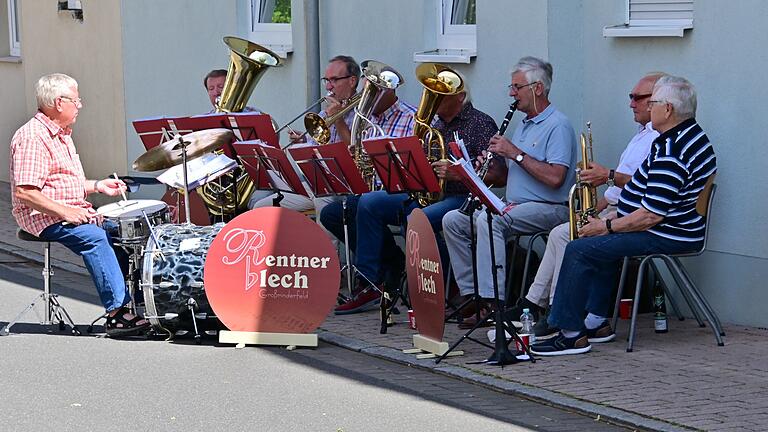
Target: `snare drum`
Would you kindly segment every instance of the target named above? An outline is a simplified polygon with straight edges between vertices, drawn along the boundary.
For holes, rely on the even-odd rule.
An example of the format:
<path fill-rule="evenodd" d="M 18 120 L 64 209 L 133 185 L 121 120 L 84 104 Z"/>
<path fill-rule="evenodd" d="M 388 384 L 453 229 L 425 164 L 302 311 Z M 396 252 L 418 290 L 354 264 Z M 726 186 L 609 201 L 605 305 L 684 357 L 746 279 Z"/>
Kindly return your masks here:
<path fill-rule="evenodd" d="M 142 282 L 147 316 L 154 329 L 174 333 L 180 330 L 194 332 L 190 304 L 194 310 L 197 326 L 200 331 L 224 329 L 219 320 L 215 318 L 205 293 L 203 282 L 203 273 L 205 261 L 210 245 L 224 224 L 219 223 L 211 226 L 198 226 L 187 224 L 168 224 L 155 227 L 154 232 L 157 243 L 150 237 L 144 252 L 142 271 Z"/>
<path fill-rule="evenodd" d="M 113 224 L 105 224 L 106 229 L 116 244 L 144 244 L 149 237 L 150 233 L 149 227 L 144 215 L 146 215 L 153 227 L 170 222 L 170 214 L 166 203 L 158 200 L 125 200 L 100 207 L 97 212 L 104 216 L 105 220 L 113 222 Z"/>

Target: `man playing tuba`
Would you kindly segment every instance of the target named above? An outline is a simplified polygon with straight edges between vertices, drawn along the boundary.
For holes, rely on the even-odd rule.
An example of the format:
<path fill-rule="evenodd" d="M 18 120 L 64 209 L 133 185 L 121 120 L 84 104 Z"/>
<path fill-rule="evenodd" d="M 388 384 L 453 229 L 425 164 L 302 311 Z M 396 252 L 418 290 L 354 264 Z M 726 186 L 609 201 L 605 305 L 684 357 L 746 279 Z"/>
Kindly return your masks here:
<path fill-rule="evenodd" d="M 386 226 L 402 224 L 401 216 L 405 217 L 420 205 L 406 193 L 389 194 L 385 191 L 375 191 L 362 196 L 358 203 L 356 223 L 358 247 L 356 253 L 356 262 L 358 270 L 380 290 L 392 290 L 399 281 L 405 267 L 405 258 L 399 248 L 391 248 L 395 243 L 393 236 Z M 445 138 L 452 137 L 455 132 L 463 139 L 471 158 L 475 159 L 487 147 L 489 139 L 497 129 L 495 122 L 490 116 L 473 107 L 466 84 L 463 91 L 443 98 L 437 109 L 437 118 L 434 126 Z M 448 161 L 435 161 L 432 165 L 438 177 L 448 180 L 443 199 L 423 208 L 436 233 L 442 232 L 442 218 L 449 211 L 459 208 L 466 198 L 468 191 L 447 169 Z M 359 312 L 380 301 L 380 294 L 373 289 L 365 290 L 366 284 L 359 281 L 357 288 L 360 294 L 349 302 L 336 308 L 336 314 L 343 314 Z M 438 245 L 443 256 L 447 256 L 443 240 L 438 236 Z"/>

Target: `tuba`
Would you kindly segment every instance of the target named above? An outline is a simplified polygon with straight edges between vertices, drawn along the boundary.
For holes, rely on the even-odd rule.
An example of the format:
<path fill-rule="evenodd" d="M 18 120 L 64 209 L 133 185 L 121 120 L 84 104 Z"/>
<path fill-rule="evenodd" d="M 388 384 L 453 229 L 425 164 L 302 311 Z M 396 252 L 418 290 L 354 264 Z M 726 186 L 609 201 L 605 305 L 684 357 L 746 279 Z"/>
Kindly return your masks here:
<path fill-rule="evenodd" d="M 579 177 L 580 171 L 588 168 L 593 159 L 592 142 L 591 123 L 587 121 L 587 137 L 583 132 L 580 136 L 580 140 L 581 162 L 577 163 L 576 173 L 577 177 L 576 182 L 571 188 L 569 194 L 569 226 L 570 240 L 578 239 L 578 229 L 588 223 L 588 217 L 596 217 L 596 208 L 597 202 L 596 191 L 596 187 L 581 181 Z"/>
<path fill-rule="evenodd" d="M 231 49 L 230 62 L 226 79 L 222 93 L 216 105 L 216 111 L 221 113 L 238 112 L 243 111 L 256 85 L 268 68 L 281 66 L 281 61 L 273 52 L 257 44 L 235 37 L 224 37 L 224 43 Z M 220 182 L 210 182 L 203 185 L 198 191 L 208 210 L 212 215 L 226 217 L 237 215 L 241 211 L 246 210 L 248 201 L 255 187 L 252 180 L 242 168 L 238 168 L 222 177 Z M 236 193 L 233 189 L 232 183 L 236 184 Z"/>
<path fill-rule="evenodd" d="M 422 63 L 416 69 L 415 73 L 418 80 L 424 88 L 422 95 L 415 117 L 414 134 L 420 138 L 427 158 L 430 163 L 446 159 L 446 148 L 444 139 L 439 131 L 430 125 L 444 96 L 457 94 L 463 91 L 464 84 L 462 78 L 454 71 L 445 65 L 434 63 Z M 414 198 L 423 207 L 439 201 L 442 197 L 442 193 L 429 193 L 423 192 L 415 194 Z M 445 189 L 445 179 L 439 179 L 441 189 Z"/>
<path fill-rule="evenodd" d="M 390 66 L 374 60 L 367 60 L 362 62 L 361 66 L 365 82 L 359 101 L 355 109 L 355 116 L 350 129 L 352 153 L 356 165 L 360 171 L 366 184 L 373 190 L 376 185 L 376 175 L 372 162 L 362 146 L 362 140 L 385 135 L 384 131 L 370 120 L 373 111 L 385 91 L 394 90 L 404 82 L 402 76 Z"/>

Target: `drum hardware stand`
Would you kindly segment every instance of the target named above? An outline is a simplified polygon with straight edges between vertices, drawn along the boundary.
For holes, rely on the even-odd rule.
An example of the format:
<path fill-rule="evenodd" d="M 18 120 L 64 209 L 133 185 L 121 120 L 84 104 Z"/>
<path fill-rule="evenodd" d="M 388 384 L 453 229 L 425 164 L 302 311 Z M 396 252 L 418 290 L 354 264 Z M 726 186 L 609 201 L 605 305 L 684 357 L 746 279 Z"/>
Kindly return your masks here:
<path fill-rule="evenodd" d="M 189 198 L 189 191 L 188 176 L 187 169 L 188 171 L 187 144 L 189 143 L 184 141 L 183 136 L 179 135 L 178 138 L 179 144 L 181 148 L 182 157 L 183 175 L 184 188 L 185 206 L 185 215 L 187 223 L 191 223 L 191 214 Z"/>
<path fill-rule="evenodd" d="M 462 342 L 466 339 L 470 339 L 482 345 L 490 347 L 489 345 L 476 339 L 473 339 L 470 335 L 484 324 L 492 319 L 495 319 L 495 324 L 496 336 L 493 354 L 485 360 L 478 362 L 502 366 L 519 362 L 524 360 L 519 359 L 509 351 L 508 345 L 514 338 L 521 346 L 525 347 L 525 352 L 532 363 L 536 361 L 530 350 L 530 346 L 523 343 L 514 326 L 509 323 L 504 321 L 504 301 L 500 300 L 499 294 L 498 269 L 502 267 L 496 264 L 495 249 L 493 239 L 493 215 L 490 208 L 486 207 L 488 230 L 490 234 L 489 243 L 492 278 L 494 293 L 494 302 L 495 312 L 478 321 L 473 328 L 468 331 L 457 341 L 441 356 L 435 361 L 438 363 L 446 357 Z M 505 331 L 511 335 L 513 339 L 507 340 Z"/>
<path fill-rule="evenodd" d="M 193 325 L 195 334 L 194 337 L 195 343 L 199 345 L 201 344 L 201 336 L 197 324 L 197 318 L 195 313 L 195 309 L 197 306 L 197 302 L 192 298 L 187 299 L 187 307 L 190 312 Z"/>

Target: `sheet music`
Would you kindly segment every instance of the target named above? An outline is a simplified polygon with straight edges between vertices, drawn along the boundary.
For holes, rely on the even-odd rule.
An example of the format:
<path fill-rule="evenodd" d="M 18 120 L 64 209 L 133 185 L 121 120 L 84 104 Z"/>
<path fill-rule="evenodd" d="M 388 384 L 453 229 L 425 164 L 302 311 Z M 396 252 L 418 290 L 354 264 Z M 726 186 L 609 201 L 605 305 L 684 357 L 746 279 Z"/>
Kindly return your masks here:
<path fill-rule="evenodd" d="M 217 178 L 233 169 L 237 166 L 237 162 L 223 154 L 218 154 L 208 153 L 187 162 L 187 167 L 188 185 L 190 190 L 202 185 L 212 180 Z M 179 164 L 169 169 L 156 178 L 158 180 L 167 185 L 174 188 L 180 189 L 184 187 L 183 170 L 183 165 Z"/>
<path fill-rule="evenodd" d="M 476 173 L 469 161 L 462 158 L 454 162 L 450 169 L 454 170 L 461 176 L 461 180 L 473 194 L 477 196 L 482 195 L 487 199 L 480 199 L 485 203 L 490 203 L 497 214 L 504 214 L 512 208 L 512 205 L 507 205 L 495 194 L 486 186 Z"/>

